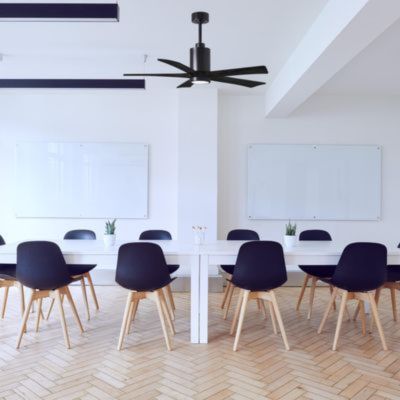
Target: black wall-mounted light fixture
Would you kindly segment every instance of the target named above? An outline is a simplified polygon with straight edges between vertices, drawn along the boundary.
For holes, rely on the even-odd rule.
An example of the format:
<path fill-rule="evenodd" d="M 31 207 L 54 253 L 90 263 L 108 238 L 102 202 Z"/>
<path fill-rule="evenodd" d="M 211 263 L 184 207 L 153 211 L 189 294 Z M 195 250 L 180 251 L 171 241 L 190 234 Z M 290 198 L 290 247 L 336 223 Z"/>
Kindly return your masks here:
<path fill-rule="evenodd" d="M 5 88 L 17 88 L 52 89 L 145 89 L 145 79 L 0 79 L 0 89 Z"/>
<path fill-rule="evenodd" d="M 0 3 L 0 21 L 53 21 L 72 22 L 76 21 L 91 22 L 118 22 L 119 18 L 119 7 L 117 2 L 110 3 Z"/>

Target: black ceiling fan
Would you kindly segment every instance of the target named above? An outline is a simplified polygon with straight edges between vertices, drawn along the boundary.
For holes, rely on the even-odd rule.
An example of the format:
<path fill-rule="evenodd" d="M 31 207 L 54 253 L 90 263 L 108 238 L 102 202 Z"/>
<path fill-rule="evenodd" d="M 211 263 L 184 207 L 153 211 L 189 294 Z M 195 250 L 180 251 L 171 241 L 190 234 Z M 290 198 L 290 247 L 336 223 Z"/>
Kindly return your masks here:
<path fill-rule="evenodd" d="M 210 71 L 210 49 L 206 47 L 202 40 L 202 25 L 209 22 L 209 14 L 205 12 L 194 12 L 192 15 L 192 22 L 198 25 L 199 39 L 195 46 L 190 49 L 190 67 L 178 62 L 166 59 L 158 59 L 158 61 L 165 63 L 183 71 L 183 73 L 128 73 L 123 76 L 150 76 L 159 77 L 188 78 L 178 88 L 190 87 L 194 84 L 199 84 L 210 83 L 210 81 L 220 82 L 242 86 L 250 88 L 265 84 L 265 82 L 234 78 L 230 76 L 261 74 L 267 74 L 269 70 L 264 66 L 258 66 Z"/>

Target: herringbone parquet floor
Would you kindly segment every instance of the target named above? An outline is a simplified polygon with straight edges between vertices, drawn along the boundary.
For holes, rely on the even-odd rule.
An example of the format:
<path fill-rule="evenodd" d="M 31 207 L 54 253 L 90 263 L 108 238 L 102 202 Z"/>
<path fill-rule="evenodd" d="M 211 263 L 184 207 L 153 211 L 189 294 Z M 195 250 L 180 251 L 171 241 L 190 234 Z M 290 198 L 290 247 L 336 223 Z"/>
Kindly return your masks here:
<path fill-rule="evenodd" d="M 26 399 L 122 399 L 348 399 L 363 400 L 400 399 L 400 323 L 393 322 L 387 294 L 382 295 L 380 306 L 381 315 L 390 351 L 383 352 L 376 332 L 361 337 L 360 322 L 345 322 L 337 353 L 331 351 L 336 314 L 331 316 L 322 335 L 316 333 L 328 296 L 328 290 L 324 288 L 317 289 L 315 311 L 311 321 L 307 321 L 305 307 L 297 314 L 294 309 L 299 288 L 281 288 L 278 292 L 278 299 L 292 350 L 285 352 L 280 336 L 273 335 L 269 319 L 265 321 L 255 304 L 251 304 L 246 318 L 238 352 L 232 352 L 233 338 L 228 334 L 230 321 L 223 321 L 219 307 L 221 294 L 210 294 L 210 343 L 206 345 L 193 345 L 189 343 L 189 296 L 185 293 L 175 293 L 177 307 L 176 330 L 173 352 L 168 352 L 165 347 L 155 305 L 148 301 L 140 305 L 133 330 L 125 342 L 124 351 L 118 352 L 116 347 L 126 296 L 124 289 L 111 287 L 97 287 L 101 310 L 88 322 L 83 320 L 85 315 L 79 289 L 73 288 L 72 293 L 77 303 L 86 331 L 81 336 L 66 305 L 72 350 L 65 349 L 57 311 L 48 322 L 42 322 L 40 333 L 33 333 L 33 315 L 19 351 L 14 349 L 19 321 L 19 313 L 17 291 L 10 291 L 10 302 L 5 320 L 0 321 L 0 398 L 9 400 Z"/>

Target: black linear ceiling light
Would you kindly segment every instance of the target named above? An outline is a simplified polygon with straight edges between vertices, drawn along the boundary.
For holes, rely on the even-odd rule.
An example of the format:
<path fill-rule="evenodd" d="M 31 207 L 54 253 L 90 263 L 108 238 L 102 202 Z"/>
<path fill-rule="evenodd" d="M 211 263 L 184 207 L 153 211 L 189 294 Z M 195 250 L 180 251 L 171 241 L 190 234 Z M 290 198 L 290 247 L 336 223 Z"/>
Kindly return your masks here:
<path fill-rule="evenodd" d="M 209 14 L 206 12 L 194 12 L 192 15 L 192 22 L 198 25 L 198 41 L 193 48 L 190 49 L 190 67 L 179 62 L 166 59 L 158 59 L 158 61 L 165 63 L 181 71 L 180 73 L 156 73 L 152 74 L 138 73 L 128 73 L 123 76 L 150 76 L 159 77 L 182 78 L 187 78 L 178 88 L 184 88 L 191 87 L 195 84 L 206 84 L 212 81 L 242 86 L 250 88 L 265 84 L 265 82 L 234 78 L 232 76 L 260 74 L 268 74 L 266 66 L 258 66 L 220 70 L 211 70 L 210 65 L 210 50 L 202 41 L 202 25 L 209 22 Z"/>
<path fill-rule="evenodd" d="M 118 22 L 119 18 L 119 7 L 117 2 L 110 3 L 0 3 L 0 21 L 17 21 L 21 22 L 28 21 L 48 21 L 63 22 L 67 21 L 72 22 L 76 21 L 89 22 Z"/>

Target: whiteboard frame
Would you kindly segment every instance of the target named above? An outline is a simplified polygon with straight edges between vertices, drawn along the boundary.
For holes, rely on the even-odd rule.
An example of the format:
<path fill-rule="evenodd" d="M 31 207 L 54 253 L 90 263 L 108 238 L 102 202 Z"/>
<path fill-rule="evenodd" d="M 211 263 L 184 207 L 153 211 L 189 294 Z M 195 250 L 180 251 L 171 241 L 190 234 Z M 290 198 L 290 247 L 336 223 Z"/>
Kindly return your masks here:
<path fill-rule="evenodd" d="M 246 177 L 247 180 L 246 185 L 247 189 L 246 200 L 247 201 L 246 205 L 247 219 L 252 220 L 260 220 L 283 221 L 291 220 L 306 221 L 313 221 L 311 220 L 320 221 L 382 221 L 382 146 L 374 144 L 330 144 L 296 143 L 251 143 L 247 145 L 246 157 L 246 168 L 247 166 Z M 309 146 L 315 149 L 322 147 L 338 146 L 343 147 L 352 147 L 356 148 L 365 147 L 376 148 L 379 152 L 379 175 L 378 179 L 379 191 L 379 201 L 377 217 L 373 218 L 330 218 L 314 216 L 313 218 L 302 217 L 296 215 L 283 217 L 251 215 L 254 214 L 250 208 L 250 187 L 249 170 L 250 156 L 249 151 L 253 146 L 290 146 L 292 147 L 299 146 Z"/>
<path fill-rule="evenodd" d="M 124 142 L 97 141 L 91 142 L 87 141 L 83 142 L 69 141 L 35 141 L 23 140 L 15 143 L 14 167 L 14 194 L 15 198 L 14 203 L 14 211 L 15 217 L 20 219 L 27 218 L 33 219 L 37 218 L 50 219 L 108 219 L 112 218 L 121 219 L 149 219 L 149 178 L 150 170 L 149 165 L 150 147 L 148 143 Z M 145 201 L 143 203 L 144 210 L 143 214 L 134 216 L 126 216 L 129 214 L 119 211 L 117 211 L 111 215 L 85 215 L 83 211 L 78 214 L 80 215 L 58 215 L 52 213 L 35 215 L 28 212 L 21 212 L 18 209 L 18 202 L 16 196 L 18 196 L 18 174 L 19 170 L 18 161 L 18 146 L 24 143 L 45 145 L 48 144 L 61 144 L 74 145 L 82 147 L 86 145 L 118 145 L 127 146 L 125 145 L 143 146 L 145 150 L 143 166 L 145 169 L 144 184 L 146 190 L 142 192 L 145 197 Z M 112 202 L 112 195 L 110 198 Z"/>

